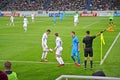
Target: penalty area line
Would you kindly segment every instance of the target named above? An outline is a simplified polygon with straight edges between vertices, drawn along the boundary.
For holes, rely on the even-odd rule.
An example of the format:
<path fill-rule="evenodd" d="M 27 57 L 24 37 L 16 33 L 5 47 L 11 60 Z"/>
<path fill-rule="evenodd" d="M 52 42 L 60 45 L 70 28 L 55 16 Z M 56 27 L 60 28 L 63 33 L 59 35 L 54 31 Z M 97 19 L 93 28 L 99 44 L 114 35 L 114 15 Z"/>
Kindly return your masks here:
<path fill-rule="evenodd" d="M 112 49 L 114 45 L 118 39 L 120 35 L 120 31 L 114 40 L 110 47 L 106 53 L 104 57 L 100 63 L 100 65 L 102 65 L 106 59 L 108 55 Z"/>

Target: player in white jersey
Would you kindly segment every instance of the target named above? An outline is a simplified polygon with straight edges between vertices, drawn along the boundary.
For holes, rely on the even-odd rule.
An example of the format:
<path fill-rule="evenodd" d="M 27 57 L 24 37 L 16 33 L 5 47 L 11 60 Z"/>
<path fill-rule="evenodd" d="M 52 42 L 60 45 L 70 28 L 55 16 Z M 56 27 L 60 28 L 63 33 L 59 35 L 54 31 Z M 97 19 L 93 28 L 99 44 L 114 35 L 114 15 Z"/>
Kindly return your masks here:
<path fill-rule="evenodd" d="M 32 22 L 34 22 L 34 16 L 35 16 L 33 12 L 31 15 Z"/>
<path fill-rule="evenodd" d="M 28 21 L 25 15 L 24 17 L 23 26 L 25 33 L 27 31 L 27 27 Z"/>
<path fill-rule="evenodd" d="M 79 22 L 78 18 L 79 16 L 77 11 L 74 16 L 74 26 L 78 26 L 77 25 Z"/>
<path fill-rule="evenodd" d="M 42 45 L 43 51 L 41 59 L 43 59 L 40 61 L 45 62 L 49 61 L 46 59 L 48 52 L 50 52 L 47 45 L 47 41 L 48 35 L 49 35 L 51 31 L 49 29 L 43 34 L 42 39 Z"/>
<path fill-rule="evenodd" d="M 55 33 L 56 41 L 56 47 L 53 49 L 56 50 L 56 58 L 59 64 L 58 67 L 64 66 L 64 62 L 61 56 L 63 48 L 62 47 L 62 43 L 63 43 L 61 39 L 58 34 L 59 33 Z"/>
<path fill-rule="evenodd" d="M 14 27 L 14 19 L 13 15 L 11 15 L 10 20 L 10 26 L 13 25 Z"/>

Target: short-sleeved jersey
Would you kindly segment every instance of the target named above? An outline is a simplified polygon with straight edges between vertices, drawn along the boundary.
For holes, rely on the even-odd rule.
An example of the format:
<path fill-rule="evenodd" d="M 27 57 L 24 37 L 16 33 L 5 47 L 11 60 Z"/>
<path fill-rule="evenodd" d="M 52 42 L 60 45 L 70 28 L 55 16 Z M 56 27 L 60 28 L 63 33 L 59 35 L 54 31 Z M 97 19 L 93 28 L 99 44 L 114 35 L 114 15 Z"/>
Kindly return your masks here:
<path fill-rule="evenodd" d="M 57 49 L 61 47 L 62 47 L 63 42 L 62 41 L 60 37 L 57 37 L 56 40 L 56 45 L 55 49 Z"/>
<path fill-rule="evenodd" d="M 6 71 L 8 78 L 8 80 L 18 80 L 17 75 L 15 72 L 10 71 Z"/>
<path fill-rule="evenodd" d="M 24 19 L 23 23 L 26 24 L 28 24 L 28 22 L 27 18 L 24 18 Z"/>
<path fill-rule="evenodd" d="M 46 33 L 44 33 L 42 37 L 42 45 L 45 44 L 43 45 L 47 45 L 47 39 L 48 37 Z"/>
<path fill-rule="evenodd" d="M 72 53 L 78 52 L 78 47 L 79 41 L 77 37 L 75 35 L 72 39 Z"/>
<path fill-rule="evenodd" d="M 78 19 L 79 15 L 78 17 L 78 14 L 75 14 L 74 17 L 74 19 Z"/>
<path fill-rule="evenodd" d="M 11 15 L 10 20 L 13 21 L 14 19 L 13 15 L 12 17 Z"/>
<path fill-rule="evenodd" d="M 109 15 L 109 19 L 113 19 L 113 14 L 112 13 Z"/>
<path fill-rule="evenodd" d="M 33 20 L 34 18 L 34 14 L 32 12 L 31 17 Z"/>
<path fill-rule="evenodd" d="M 85 43 L 85 48 L 92 48 L 92 43 L 94 38 L 95 40 L 96 36 L 87 36 L 83 39 L 83 43 Z"/>

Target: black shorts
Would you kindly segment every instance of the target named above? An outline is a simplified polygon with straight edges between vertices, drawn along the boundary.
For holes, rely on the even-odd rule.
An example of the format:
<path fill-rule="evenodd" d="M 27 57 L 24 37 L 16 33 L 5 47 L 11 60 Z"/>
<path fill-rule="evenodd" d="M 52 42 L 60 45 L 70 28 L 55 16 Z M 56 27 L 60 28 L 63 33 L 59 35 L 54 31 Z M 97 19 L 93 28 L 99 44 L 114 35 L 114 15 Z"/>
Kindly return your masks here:
<path fill-rule="evenodd" d="M 88 57 L 89 54 L 89 57 L 93 57 L 93 49 L 91 48 L 85 48 L 84 51 L 84 57 Z"/>
<path fill-rule="evenodd" d="M 109 21 L 113 21 L 113 19 L 109 19 Z"/>

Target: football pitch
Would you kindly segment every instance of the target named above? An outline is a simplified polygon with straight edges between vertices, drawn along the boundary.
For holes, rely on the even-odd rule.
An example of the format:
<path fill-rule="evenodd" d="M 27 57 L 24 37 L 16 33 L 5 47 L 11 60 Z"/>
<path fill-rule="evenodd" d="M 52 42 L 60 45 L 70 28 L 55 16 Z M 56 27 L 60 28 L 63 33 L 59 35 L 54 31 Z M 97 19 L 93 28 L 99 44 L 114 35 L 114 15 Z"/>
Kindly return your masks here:
<path fill-rule="evenodd" d="M 103 65 L 100 65 L 100 45 L 101 45 L 100 41 L 100 37 L 96 38 L 93 43 L 94 55 L 94 62 L 93 70 L 90 70 L 90 67 L 88 62 L 87 70 L 84 70 L 83 62 L 84 60 L 84 55 L 82 45 L 82 40 L 85 36 L 85 32 L 86 30 L 90 30 L 91 31 L 91 35 L 95 35 L 96 34 L 100 31 L 108 27 L 109 27 L 108 17 L 80 17 L 78 26 L 74 27 L 73 21 L 73 17 L 64 17 L 63 21 L 61 23 L 58 17 L 57 22 L 55 26 L 54 26 L 52 17 L 37 17 L 35 18 L 35 22 L 32 23 L 30 16 L 28 19 L 29 22 L 28 27 L 28 31 L 24 33 L 23 26 L 23 17 L 15 17 L 15 26 L 9 26 L 9 17 L 0 17 L 0 70 L 4 70 L 3 66 L 4 62 L 8 60 L 12 62 L 12 70 L 16 72 L 18 76 L 19 80 L 54 80 L 61 75 L 78 75 L 91 76 L 92 73 L 98 70 L 103 70 L 107 76 L 116 77 L 120 77 L 120 72 L 119 74 L 120 68 L 119 69 L 120 63 L 120 36 L 117 40 L 108 55 Z M 54 33 L 58 32 L 63 41 L 63 49 L 62 56 L 65 63 L 65 67 L 57 67 L 58 64 L 55 58 L 55 52 L 48 53 L 47 58 L 50 61 L 45 63 L 40 62 L 42 53 L 41 41 L 42 35 L 47 29 L 50 29 L 51 31 L 50 35 L 48 37 L 48 47 L 50 48 L 54 48 L 55 46 L 55 38 Z M 81 65 L 80 67 L 76 67 L 73 62 L 70 56 L 71 56 L 71 49 L 70 47 L 72 42 L 71 31 L 75 31 L 76 35 L 79 39 L 80 43 L 80 49 Z M 114 17 L 114 21 L 115 29 L 113 32 L 108 32 L 108 31 L 104 33 L 105 45 L 103 45 L 103 58 L 106 53 L 110 47 L 116 37 L 120 31 L 120 18 L 118 17 Z"/>

